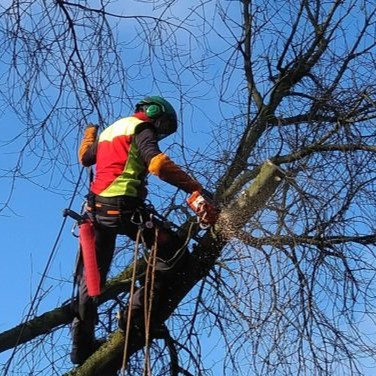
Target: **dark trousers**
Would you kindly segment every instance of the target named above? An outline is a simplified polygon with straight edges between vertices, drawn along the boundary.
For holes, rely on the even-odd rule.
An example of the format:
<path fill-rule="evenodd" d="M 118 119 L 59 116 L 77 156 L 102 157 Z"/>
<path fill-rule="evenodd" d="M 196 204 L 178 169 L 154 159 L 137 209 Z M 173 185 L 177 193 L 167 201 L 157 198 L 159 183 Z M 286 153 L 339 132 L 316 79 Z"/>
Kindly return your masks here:
<path fill-rule="evenodd" d="M 157 259 L 154 275 L 152 321 L 158 314 L 158 308 L 160 304 L 167 304 L 167 292 L 170 280 L 174 277 L 180 268 L 186 251 L 183 247 L 184 241 L 178 237 L 174 231 L 165 227 L 163 223 L 153 216 L 153 211 L 139 199 L 129 197 L 103 198 L 93 195 L 89 200 L 89 205 L 94 222 L 96 254 L 101 280 L 101 287 L 104 286 L 114 253 L 116 238 L 117 234 L 123 234 L 135 241 L 140 228 L 142 228 L 142 239 L 150 250 L 157 243 Z M 97 310 L 92 298 L 88 297 L 84 276 L 84 267 L 78 275 L 79 285 L 79 294 L 78 298 L 79 316 L 73 324 L 73 339 L 81 333 L 88 339 L 94 340 L 94 329 L 97 318 Z M 145 289 L 142 285 L 134 295 L 131 310 L 142 317 L 144 311 Z"/>

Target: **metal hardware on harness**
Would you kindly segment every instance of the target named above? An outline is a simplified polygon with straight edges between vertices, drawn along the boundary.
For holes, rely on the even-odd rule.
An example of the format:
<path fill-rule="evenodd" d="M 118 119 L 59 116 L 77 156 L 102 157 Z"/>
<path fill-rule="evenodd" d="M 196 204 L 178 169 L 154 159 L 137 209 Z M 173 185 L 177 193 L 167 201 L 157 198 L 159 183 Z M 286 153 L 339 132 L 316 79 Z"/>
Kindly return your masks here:
<path fill-rule="evenodd" d="M 83 221 L 84 219 L 84 217 L 76 212 L 70 209 L 64 209 L 63 212 L 63 216 L 66 217 L 68 216 L 74 219 L 79 223 Z"/>
<path fill-rule="evenodd" d="M 145 205 L 145 210 L 149 212 L 149 219 L 145 221 L 144 220 L 142 214 L 141 209 L 136 209 L 131 218 L 130 221 L 134 224 L 140 227 L 144 227 L 148 229 L 152 229 L 154 227 L 154 223 L 153 219 L 155 215 L 155 210 L 152 204 L 148 203 L 149 204 Z M 138 222 L 136 219 L 136 215 L 138 215 Z"/>
<path fill-rule="evenodd" d="M 152 229 L 154 226 L 153 219 L 154 215 L 151 213 L 149 217 L 149 221 L 148 219 L 144 224 L 147 229 Z"/>
<path fill-rule="evenodd" d="M 85 220 L 83 216 L 74 211 L 70 209 L 64 209 L 63 211 L 63 215 L 64 217 L 68 217 L 68 216 L 75 220 L 76 220 L 71 230 L 71 233 L 74 237 L 79 238 L 79 234 L 76 231 L 76 230 L 80 224 L 81 223 Z"/>
<path fill-rule="evenodd" d="M 141 211 L 140 213 L 139 209 L 136 209 L 132 215 L 130 219 L 130 222 L 138 226 L 142 226 L 143 225 L 143 221 Z M 138 221 L 136 221 L 136 215 L 138 215 Z"/>

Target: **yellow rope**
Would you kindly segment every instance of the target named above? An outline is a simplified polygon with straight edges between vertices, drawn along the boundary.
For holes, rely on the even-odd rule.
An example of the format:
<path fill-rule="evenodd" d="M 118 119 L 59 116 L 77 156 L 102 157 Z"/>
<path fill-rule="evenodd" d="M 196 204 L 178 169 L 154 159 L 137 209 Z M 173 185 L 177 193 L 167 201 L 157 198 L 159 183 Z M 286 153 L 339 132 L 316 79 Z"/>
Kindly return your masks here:
<path fill-rule="evenodd" d="M 144 306 L 145 328 L 145 365 L 143 373 L 143 376 L 151 376 L 150 353 L 150 332 L 152 309 L 152 305 L 154 292 L 155 276 L 155 271 L 157 256 L 158 228 L 155 228 L 155 237 L 154 244 L 152 248 L 149 256 L 149 260 L 147 270 L 145 284 Z M 148 286 L 150 282 L 150 287 L 148 290 Z M 149 291 L 149 293 L 146 292 Z"/>
<path fill-rule="evenodd" d="M 150 330 L 152 306 L 153 294 L 155 279 L 155 270 L 157 259 L 158 228 L 155 226 L 155 241 L 148 258 L 145 257 L 147 267 L 145 275 L 144 296 L 145 341 L 145 365 L 143 373 L 143 376 L 151 376 L 150 353 Z M 133 268 L 131 285 L 129 302 L 128 307 L 125 337 L 122 368 L 121 369 L 121 375 L 125 376 L 125 372 L 127 365 L 127 356 L 129 336 L 131 321 L 131 309 L 133 301 L 136 277 L 136 268 L 140 238 L 144 246 L 146 245 L 142 236 L 142 229 L 140 228 L 137 233 L 135 244 L 134 259 L 134 268 Z M 190 240 L 193 228 L 195 223 L 191 223 L 189 227 L 187 236 L 184 243 L 169 260 L 162 260 L 166 263 L 173 263 L 166 270 L 173 268 L 175 264 L 179 262 L 184 253 L 181 253 L 184 248 L 186 248 Z M 147 293 L 148 289 L 149 280 L 150 278 L 150 290 L 149 294 Z"/>

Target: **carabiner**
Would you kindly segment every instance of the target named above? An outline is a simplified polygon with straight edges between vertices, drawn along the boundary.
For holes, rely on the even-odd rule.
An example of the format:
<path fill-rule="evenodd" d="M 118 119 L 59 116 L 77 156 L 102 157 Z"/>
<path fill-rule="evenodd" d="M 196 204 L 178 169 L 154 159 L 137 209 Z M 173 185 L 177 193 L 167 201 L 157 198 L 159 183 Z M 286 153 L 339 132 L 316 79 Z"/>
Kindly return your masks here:
<path fill-rule="evenodd" d="M 75 222 L 73 226 L 72 225 L 71 233 L 74 237 L 79 238 L 79 234 L 75 232 L 77 231 L 76 230 L 78 226 L 78 222 Z"/>
<path fill-rule="evenodd" d="M 132 215 L 130 219 L 130 222 L 138 226 L 142 226 L 143 224 L 143 222 L 142 215 L 138 209 L 136 209 Z M 139 218 L 139 219 L 137 222 L 135 219 L 136 214 L 138 214 Z"/>

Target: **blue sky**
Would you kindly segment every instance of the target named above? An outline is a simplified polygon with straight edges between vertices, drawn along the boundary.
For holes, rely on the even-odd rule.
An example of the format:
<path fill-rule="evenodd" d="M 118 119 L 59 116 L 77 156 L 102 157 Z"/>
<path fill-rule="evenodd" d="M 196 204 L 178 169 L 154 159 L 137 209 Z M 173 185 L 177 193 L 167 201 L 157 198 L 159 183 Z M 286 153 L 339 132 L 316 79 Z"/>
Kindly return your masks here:
<path fill-rule="evenodd" d="M 22 161 L 22 172 L 29 172 L 34 178 L 30 181 L 27 176 L 19 176 L 14 186 L 11 178 L 0 180 L 0 205 L 7 201 L 11 192 L 9 207 L 0 212 L 0 224 L 3 248 L 0 272 L 0 298 L 2 302 L 0 310 L 0 332 L 5 331 L 20 323 L 29 312 L 30 303 L 37 293 L 38 302 L 34 307 L 34 314 L 41 314 L 58 306 L 71 297 L 72 288 L 72 276 L 77 249 L 77 239 L 70 234 L 74 221 L 69 218 L 65 223 L 62 235 L 54 249 L 54 245 L 63 222 L 62 212 L 68 205 L 72 197 L 73 184 L 55 174 L 51 174 L 43 164 L 41 170 L 33 171 L 39 157 L 29 153 Z M 4 172 L 16 164 L 19 149 L 26 139 L 22 134 L 23 125 L 18 121 L 11 108 L 2 108 L 1 114 L 2 134 L 0 142 L 2 153 L 0 161 L 0 172 Z M 183 139 L 190 144 L 190 152 L 194 153 L 207 147 L 205 133 L 209 131 L 201 118 L 200 124 L 195 124 L 196 114 L 186 112 L 184 129 L 180 129 L 178 135 L 163 142 L 162 148 L 168 147 L 175 142 L 179 142 Z M 73 209 L 79 212 L 86 190 L 82 189 L 73 202 Z M 140 11 L 135 2 L 130 2 L 127 7 L 127 14 Z M 71 169 L 73 181 L 79 177 L 80 166 L 74 164 Z M 52 251 L 54 256 L 46 276 L 42 275 Z M 0 364 L 6 362 L 11 352 L 0 354 Z M 71 147 L 72 162 L 75 163 L 76 153 L 75 147 Z M 147 87 L 142 87 L 142 81 L 137 90 L 149 94 Z M 85 172 L 81 184 L 81 188 L 88 179 Z M 149 8 L 145 10 L 144 14 L 152 13 L 150 3 Z M 219 352 L 217 347 L 213 362 L 217 359 Z M 43 277 L 42 289 L 36 290 Z M 6 144 L 17 136 L 17 141 Z M 7 68 L 0 66 L 0 73 Z M 208 357 L 213 359 L 213 352 Z"/>
<path fill-rule="evenodd" d="M 30 302 L 33 298 L 63 221 L 62 210 L 68 206 L 72 196 L 73 184 L 64 179 L 59 179 L 56 173 L 52 179 L 47 169 L 41 173 L 37 173 L 32 181 L 19 177 L 13 190 L 9 209 L 3 210 L 0 214 L 0 225 L 3 249 L 0 270 L 0 298 L 2 303 L 0 310 L 0 332 L 18 324 L 28 312 Z M 68 219 L 56 248 L 53 260 L 38 296 L 44 295 L 44 299 L 38 306 L 37 315 L 58 306 L 70 297 L 72 285 L 72 275 L 77 248 L 77 240 L 71 234 L 73 220 Z M 217 98 L 218 92 L 211 95 L 210 88 L 204 86 L 191 89 L 199 91 L 205 88 L 208 98 L 204 109 L 188 105 L 184 106 L 184 127 L 180 129 L 177 135 L 166 140 L 161 147 L 165 149 L 174 143 L 183 141 L 189 147 L 188 158 L 197 151 L 202 152 L 207 149 L 211 124 L 206 120 L 210 117 L 215 123 L 217 108 L 212 98 Z M 12 166 L 17 159 L 17 142 L 6 147 L 6 141 L 11 139 L 21 131 L 22 126 L 9 108 L 1 108 L 0 113 L 2 132 L 0 142 L 2 152 L 0 160 L 0 173 Z M 134 14 L 142 11 L 146 15 L 153 14 L 152 3 L 129 1 L 124 14 Z M 203 353 L 208 357 L 207 362 L 208 366 L 222 358 L 220 342 L 215 351 L 210 347 L 204 348 Z M 0 203 L 7 199 L 12 183 L 11 179 L 0 179 Z M 80 167 L 75 163 L 76 148 L 72 141 L 71 154 L 73 163 L 71 169 L 74 180 L 78 178 Z M 23 170 L 27 171 L 33 168 L 37 158 L 31 154 L 24 160 Z M 79 212 L 85 190 L 83 188 L 73 202 L 73 209 Z M 150 84 L 147 78 L 136 87 L 140 93 L 149 94 Z M 186 9 L 174 7 L 174 15 L 185 14 Z M 9 353 L 0 354 L 0 364 L 7 360 Z M 216 343 L 218 337 L 214 334 L 207 342 Z M 214 61 L 212 75 L 214 81 L 217 68 Z M 212 47 L 222 51 L 224 46 L 219 44 Z M 86 180 L 86 174 L 83 175 L 82 186 Z M 216 374 L 220 375 L 221 363 Z M 173 99 L 175 94 L 171 89 L 170 93 Z M 232 109 L 221 107 L 230 113 Z M 233 11 L 239 8 L 233 4 Z M 188 76 L 184 83 L 189 83 Z M 159 184 L 165 189 L 164 183 Z M 196 2 L 190 2 L 191 7 Z M 0 72 L 5 68 L 0 66 Z M 211 89 L 216 90 L 215 85 Z"/>
<path fill-rule="evenodd" d="M 51 186 L 50 174 L 42 174 L 31 181 L 26 178 L 18 178 L 12 191 L 9 206 L 0 213 L 0 224 L 4 247 L 7 251 L 2 253 L 1 276 L 1 285 L 10 287 L 0 289 L 0 296 L 3 302 L 9 302 L 1 307 L 0 331 L 19 323 L 27 310 L 28 305 L 36 289 L 63 220 L 62 211 L 68 204 L 70 199 L 69 193 L 72 189 L 71 185 L 63 180 L 52 184 L 52 189 L 42 188 Z M 70 234 L 70 227 L 73 222 L 68 222 L 57 248 L 56 253 L 49 276 L 58 280 L 46 280 L 42 289 L 50 289 L 61 278 L 65 279 L 69 278 L 69 270 L 72 266 L 76 251 L 75 240 Z M 17 158 L 17 149 L 14 144 L 9 146 L 7 153 L 3 147 L 0 163 L 0 170 L 9 169 Z M 12 138 L 17 132 L 18 125 L 11 116 L 4 115 L 1 122 L 12 126 L 3 127 L 2 141 Z M 1 179 L 1 187 L 0 202 L 4 202 L 9 196 L 11 189 L 12 179 Z M 30 162 L 30 168 L 34 166 L 34 158 L 31 156 L 23 161 L 23 170 L 27 171 Z M 60 294 L 50 300 L 50 308 L 59 303 L 54 301 Z M 78 178 L 78 166 L 74 166 L 75 173 Z M 80 201 L 76 199 L 75 204 L 79 210 Z M 64 299 L 63 293 L 60 298 Z"/>

